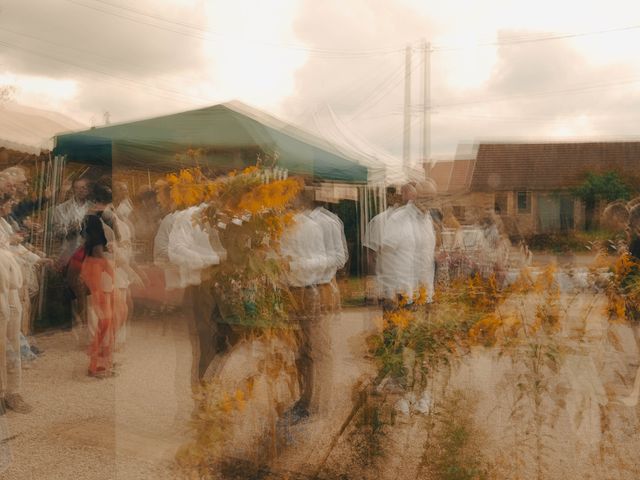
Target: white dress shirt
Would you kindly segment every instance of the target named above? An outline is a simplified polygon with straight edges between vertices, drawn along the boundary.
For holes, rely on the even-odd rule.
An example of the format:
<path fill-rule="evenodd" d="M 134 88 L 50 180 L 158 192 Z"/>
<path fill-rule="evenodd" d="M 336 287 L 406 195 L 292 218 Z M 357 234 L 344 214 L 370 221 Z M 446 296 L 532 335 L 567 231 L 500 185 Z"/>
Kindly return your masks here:
<path fill-rule="evenodd" d="M 204 230 L 198 223 L 194 222 L 194 216 L 201 212 L 205 205 L 191 207 L 176 214 L 169 234 L 167 250 L 169 262 L 178 267 L 179 278 L 178 279 L 179 287 L 183 288 L 192 285 L 198 285 L 202 282 L 201 274 L 202 270 L 209 267 L 220 263 L 223 252 L 215 252 L 209 239 L 210 232 Z"/>
<path fill-rule="evenodd" d="M 390 216 L 397 208 L 395 207 L 389 207 L 384 211 L 373 217 L 369 222 L 366 231 L 363 246 L 367 247 L 375 252 L 379 252 L 382 245 L 382 240 L 387 222 Z"/>
<path fill-rule="evenodd" d="M 309 217 L 321 227 L 323 241 L 327 258 L 327 264 L 318 281 L 319 284 L 329 283 L 334 277 L 337 271 L 345 265 L 348 258 L 348 253 L 344 231 L 343 223 L 336 215 L 321 207 L 319 207 L 308 213 Z"/>
<path fill-rule="evenodd" d="M 423 213 L 411 202 L 390 214 L 386 223 L 381 243 L 378 280 L 385 298 L 393 298 L 399 294 L 411 296 L 423 285 L 427 290 L 428 300 L 432 299 L 434 288 L 435 264 L 435 234 L 431 218 L 429 213 Z"/>
<path fill-rule="evenodd" d="M 283 234 L 280 244 L 280 252 L 282 257 L 289 260 L 289 271 L 286 276 L 288 284 L 293 287 L 304 287 L 318 284 L 323 278 L 328 267 L 329 263 L 323 240 L 323 228 L 306 213 L 299 213 L 294 216 L 294 224 Z"/>

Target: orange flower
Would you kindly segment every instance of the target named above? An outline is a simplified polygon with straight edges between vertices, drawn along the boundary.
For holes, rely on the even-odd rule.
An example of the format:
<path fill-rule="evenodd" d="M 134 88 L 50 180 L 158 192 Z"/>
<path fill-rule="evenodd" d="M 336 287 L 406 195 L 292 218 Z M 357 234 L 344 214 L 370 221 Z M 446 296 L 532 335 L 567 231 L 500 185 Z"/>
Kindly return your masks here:
<path fill-rule="evenodd" d="M 478 345 L 491 346 L 495 344 L 497 340 L 497 333 L 499 328 L 502 327 L 503 323 L 500 317 L 494 313 L 490 313 L 483 317 L 472 326 L 468 333 L 468 337 L 471 343 Z"/>
<path fill-rule="evenodd" d="M 385 314 L 386 321 L 401 329 L 407 328 L 410 323 L 415 320 L 414 315 L 409 311 L 405 309 L 399 309 Z"/>

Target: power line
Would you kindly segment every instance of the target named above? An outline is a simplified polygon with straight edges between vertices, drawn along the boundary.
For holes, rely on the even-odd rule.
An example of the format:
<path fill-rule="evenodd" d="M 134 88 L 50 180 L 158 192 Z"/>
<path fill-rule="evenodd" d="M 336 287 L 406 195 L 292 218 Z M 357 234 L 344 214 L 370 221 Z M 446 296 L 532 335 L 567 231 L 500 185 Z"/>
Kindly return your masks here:
<path fill-rule="evenodd" d="M 152 14 L 134 8 L 117 5 L 101 0 L 94 0 L 115 9 L 133 13 L 138 16 L 163 22 L 169 25 L 173 25 L 191 31 L 180 30 L 156 23 L 142 20 L 120 12 L 85 3 L 77 0 L 66 0 L 76 5 L 133 22 L 142 24 L 186 36 L 208 41 L 215 41 L 210 36 L 216 36 L 223 39 L 226 35 L 197 26 Z M 342 58 L 346 59 L 387 55 L 401 51 L 403 47 L 393 47 L 378 49 L 356 50 L 323 49 L 310 47 L 303 45 L 272 42 L 248 42 L 234 37 L 234 41 L 241 43 L 254 44 L 258 43 L 264 46 L 300 51 L 310 55 L 325 58 Z"/>
<path fill-rule="evenodd" d="M 385 98 L 387 94 L 394 90 L 401 82 L 405 80 L 405 73 L 402 69 L 398 69 L 385 85 L 380 88 L 378 92 L 374 92 L 372 96 L 363 102 L 358 110 L 350 118 L 351 122 L 367 111 L 374 107 Z M 423 58 L 418 62 L 414 63 L 411 69 L 411 75 L 423 64 Z M 370 105 L 365 107 L 366 103 L 371 101 Z"/>
<path fill-rule="evenodd" d="M 454 46 L 438 45 L 434 46 L 432 51 L 437 52 L 441 52 L 465 50 L 473 48 L 496 46 L 502 46 L 517 45 L 529 43 L 535 43 L 559 40 L 597 35 L 602 35 L 611 33 L 615 33 L 640 29 L 640 25 L 630 25 L 628 26 L 584 32 L 561 34 L 553 34 L 531 37 L 513 37 L 510 39 L 503 39 L 495 41 L 484 42 L 469 46 L 456 47 Z"/>

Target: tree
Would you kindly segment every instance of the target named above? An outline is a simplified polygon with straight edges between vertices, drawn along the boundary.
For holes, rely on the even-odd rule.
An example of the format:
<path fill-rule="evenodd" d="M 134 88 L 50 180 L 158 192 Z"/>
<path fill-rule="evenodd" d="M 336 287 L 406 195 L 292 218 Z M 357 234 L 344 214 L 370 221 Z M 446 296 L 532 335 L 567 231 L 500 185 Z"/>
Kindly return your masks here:
<path fill-rule="evenodd" d="M 573 190 L 573 194 L 584 202 L 585 206 L 585 213 L 586 229 L 591 230 L 594 225 L 594 219 L 596 206 L 599 201 L 604 201 L 609 202 L 617 200 L 628 200 L 631 193 L 630 187 L 623 181 L 618 173 L 614 171 L 610 171 L 601 174 L 597 173 L 589 172 L 586 178 L 582 184 Z"/>
<path fill-rule="evenodd" d="M 10 100 L 15 92 L 15 87 L 10 85 L 0 85 L 0 103 Z"/>

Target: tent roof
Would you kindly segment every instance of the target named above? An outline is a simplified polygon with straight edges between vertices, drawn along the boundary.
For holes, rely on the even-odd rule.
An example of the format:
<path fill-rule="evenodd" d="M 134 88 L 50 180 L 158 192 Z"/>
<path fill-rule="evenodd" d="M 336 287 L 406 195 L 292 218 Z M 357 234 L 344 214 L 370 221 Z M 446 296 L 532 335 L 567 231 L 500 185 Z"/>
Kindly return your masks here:
<path fill-rule="evenodd" d="M 217 152 L 206 155 L 202 162 L 214 165 L 236 167 L 232 153 L 244 150 L 249 151 L 277 152 L 279 165 L 295 173 L 310 174 L 322 179 L 349 182 L 366 182 L 368 178 L 368 169 L 344 155 L 328 142 L 311 134 L 239 102 L 229 102 L 205 108 L 133 122 L 94 128 L 80 132 L 56 136 L 55 155 L 67 155 L 69 161 L 107 165 L 116 164 L 147 168 L 175 166 L 175 154 L 185 153 L 188 148 L 208 148 Z M 255 157 L 241 159 L 246 165 L 256 161 Z"/>
<path fill-rule="evenodd" d="M 86 127 L 80 123 L 70 118 L 58 113 L 22 105 L 15 102 L 11 101 L 0 104 L 0 146 L 25 153 L 38 154 L 43 150 L 50 150 L 52 146 L 52 138 L 57 132 L 75 130 Z"/>

